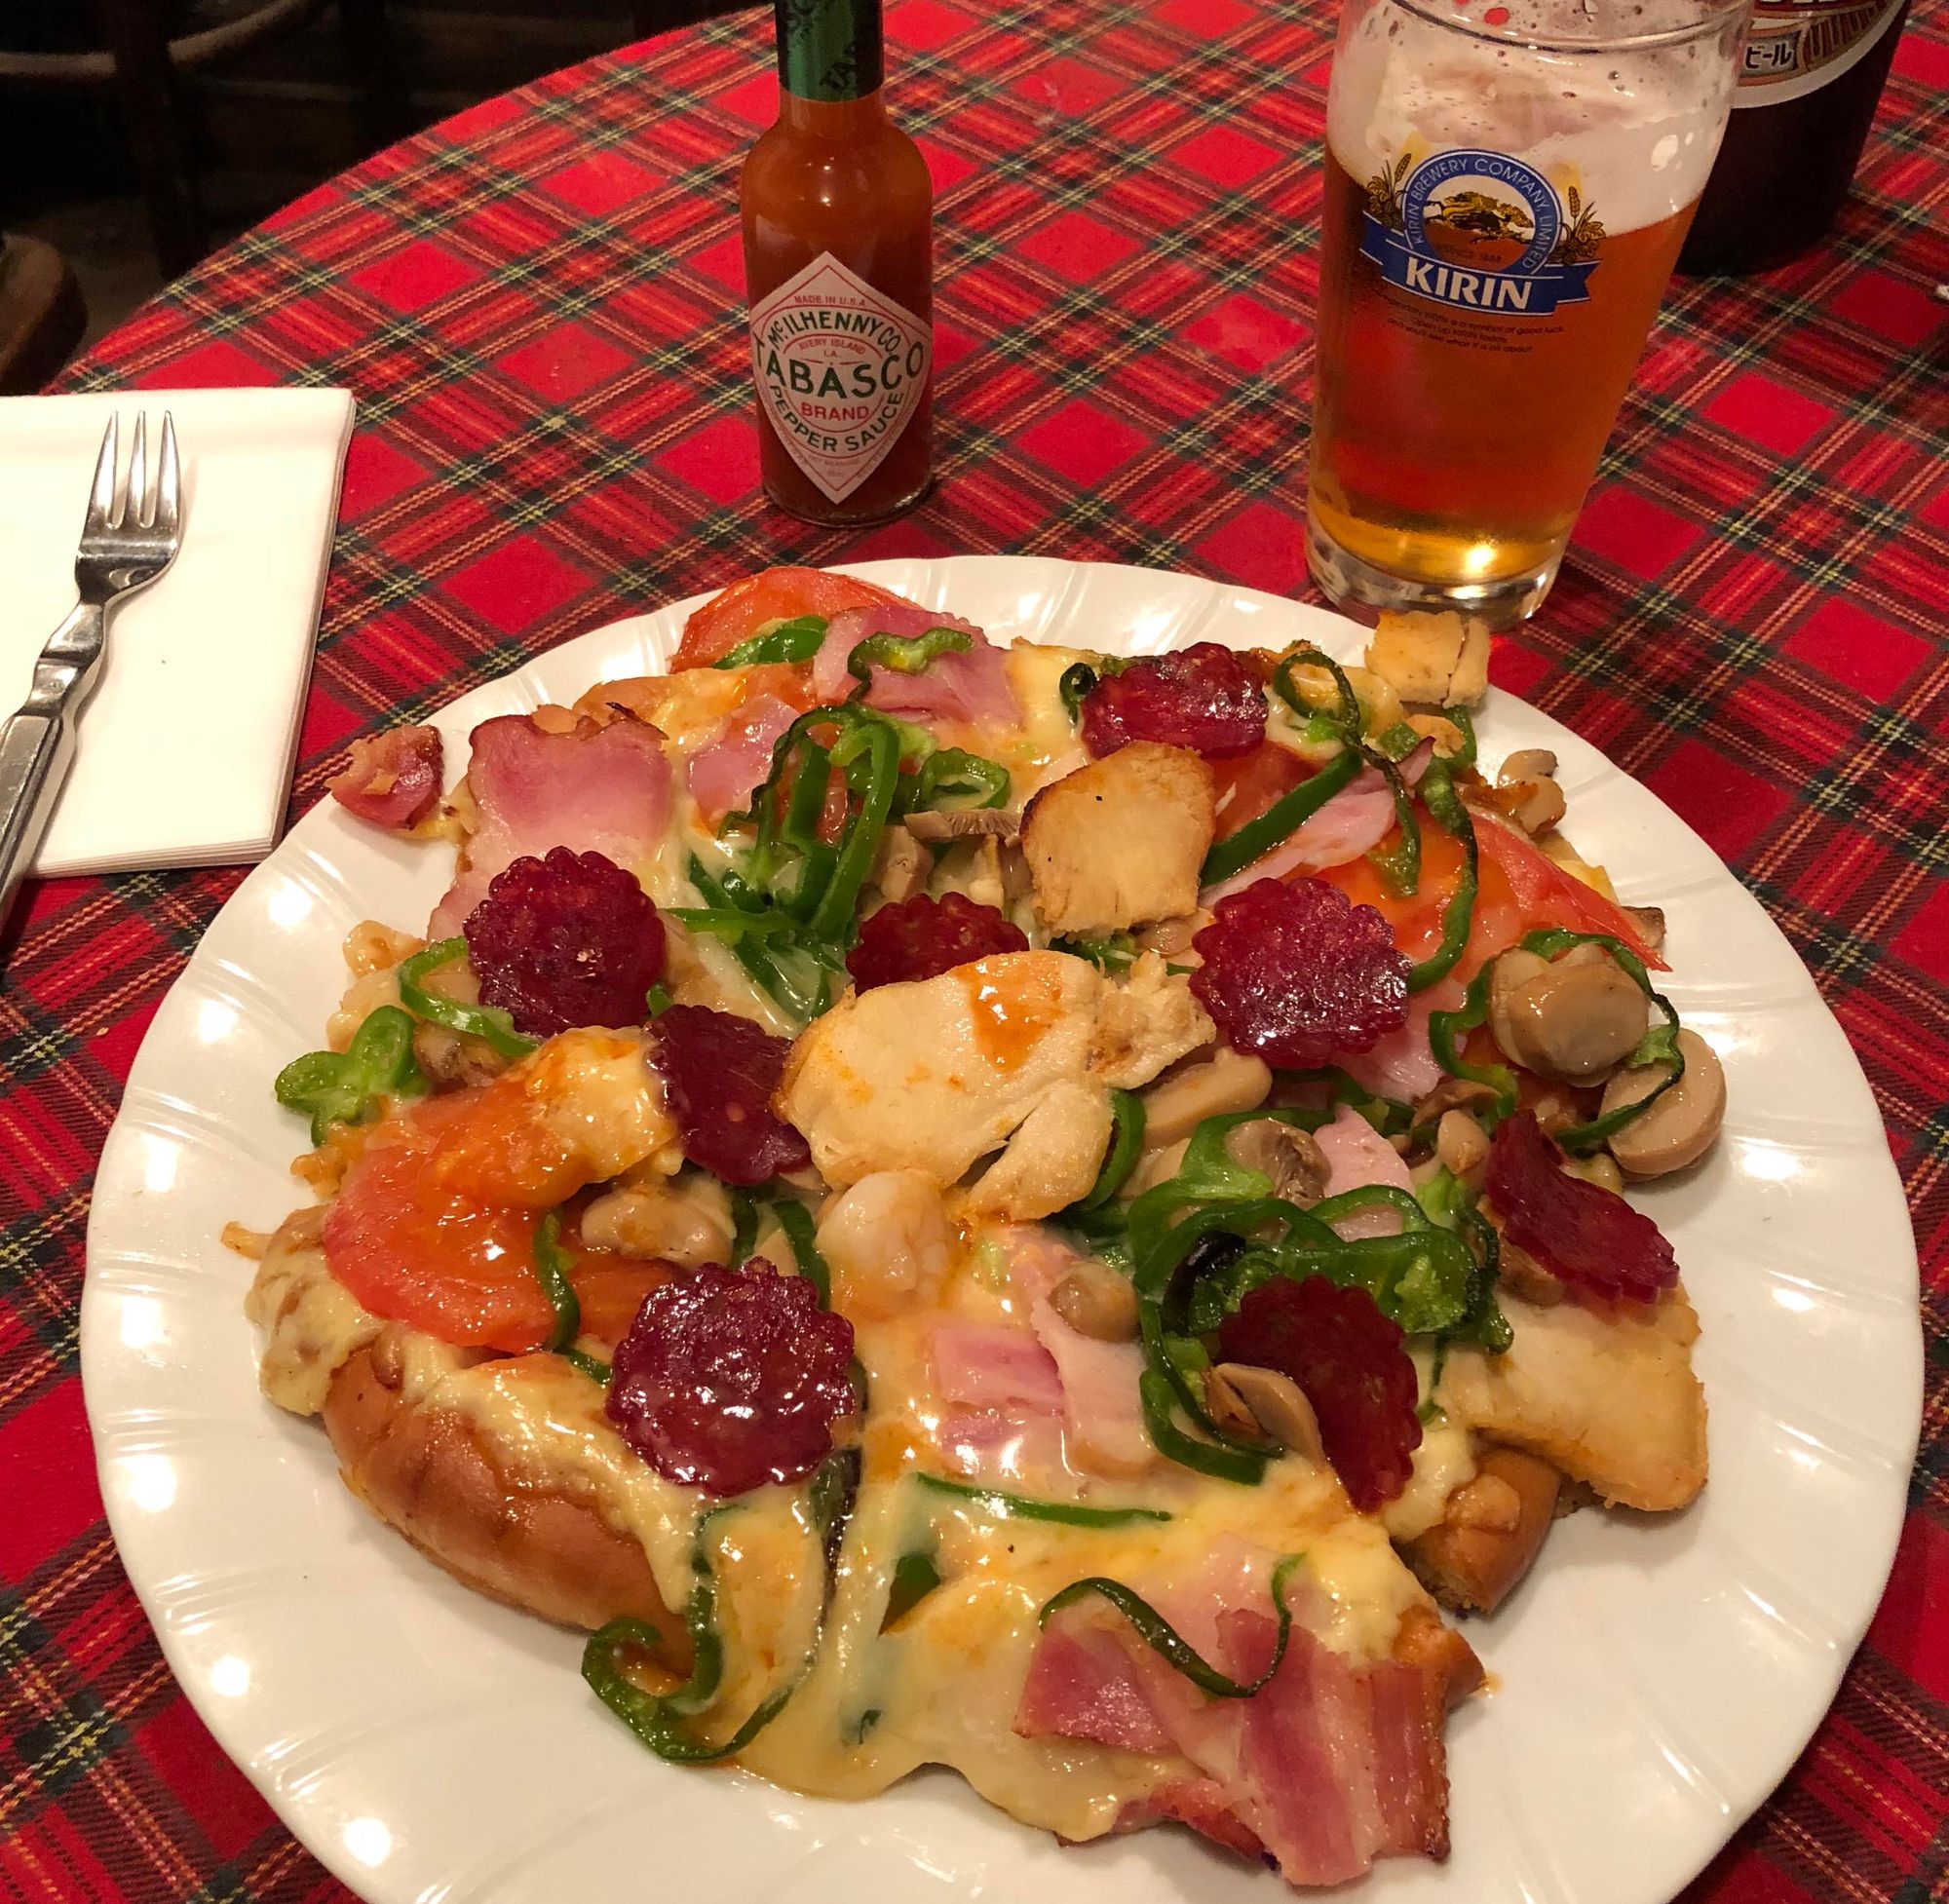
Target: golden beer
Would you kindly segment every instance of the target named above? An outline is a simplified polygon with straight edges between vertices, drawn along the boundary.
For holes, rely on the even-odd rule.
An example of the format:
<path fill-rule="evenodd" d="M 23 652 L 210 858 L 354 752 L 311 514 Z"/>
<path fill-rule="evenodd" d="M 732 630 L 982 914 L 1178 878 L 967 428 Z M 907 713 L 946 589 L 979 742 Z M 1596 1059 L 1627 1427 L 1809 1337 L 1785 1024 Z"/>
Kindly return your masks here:
<path fill-rule="evenodd" d="M 1478 25 L 1476 5 L 1433 18 L 1415 0 L 1348 0 L 1330 89 L 1308 517 L 1310 565 L 1324 591 L 1346 606 L 1460 606 L 1503 626 L 1531 612 L 1551 582 L 1667 282 L 1730 110 L 1737 45 L 1744 15 L 1737 0 L 1671 0 L 1647 35 L 1647 0 L 1532 0 L 1521 20 L 1501 5 L 1502 32 Z M 1613 7 L 1640 28 L 1624 42 L 1580 40 L 1574 53 L 1537 44 L 1559 4 L 1590 32 Z"/>

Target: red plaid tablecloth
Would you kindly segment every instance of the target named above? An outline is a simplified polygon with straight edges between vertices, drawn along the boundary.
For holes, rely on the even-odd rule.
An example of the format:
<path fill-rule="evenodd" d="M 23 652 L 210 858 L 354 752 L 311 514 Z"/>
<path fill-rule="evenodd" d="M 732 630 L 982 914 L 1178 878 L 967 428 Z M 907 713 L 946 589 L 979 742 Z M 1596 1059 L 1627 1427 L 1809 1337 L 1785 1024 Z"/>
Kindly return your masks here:
<path fill-rule="evenodd" d="M 325 383 L 351 387 L 360 406 L 291 811 L 317 800 L 329 760 L 354 734 L 426 711 L 575 632 L 773 561 L 1010 550 L 1184 567 L 1280 591 L 1307 590 L 1299 525 L 1330 11 L 1271 0 L 898 0 L 889 19 L 898 110 L 928 150 L 938 197 L 938 490 L 916 514 L 866 534 L 819 533 L 761 506 L 743 342 L 735 162 L 774 111 L 767 36 L 756 17 L 693 29 L 494 100 L 326 185 L 212 259 L 114 333 L 69 379 L 72 386 Z M 1583 732 L 1688 818 L 1765 901 L 1808 962 L 1869 1070 L 1907 1181 L 1924 1256 L 1931 1386 L 1911 1514 L 1888 1597 L 1833 1710 L 1786 1783 L 1700 1884 L 1700 1899 L 1944 1896 L 1949 1874 L 1949 467 L 1934 281 L 1949 279 L 1949 3 L 1918 0 L 1854 196 L 1823 250 L 1765 279 L 1677 287 L 1541 622 L 1499 645 L 1495 677 Z M 0 998 L 0 1894 L 11 1899 L 341 1899 L 217 1751 L 162 1662 L 104 1529 L 77 1377 L 76 1329 L 92 1167 L 146 1023 L 237 872 L 62 881 L 36 890 Z"/>

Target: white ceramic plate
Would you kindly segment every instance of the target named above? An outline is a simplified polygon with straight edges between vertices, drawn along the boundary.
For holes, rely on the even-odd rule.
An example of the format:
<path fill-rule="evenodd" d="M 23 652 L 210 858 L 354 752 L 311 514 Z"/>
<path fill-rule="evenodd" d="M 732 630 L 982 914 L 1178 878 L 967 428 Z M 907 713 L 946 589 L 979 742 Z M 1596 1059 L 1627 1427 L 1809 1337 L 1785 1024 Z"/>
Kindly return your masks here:
<path fill-rule="evenodd" d="M 241 1303 L 250 1272 L 216 1241 L 226 1219 L 270 1228 L 303 1198 L 287 1169 L 300 1133 L 269 1093 L 278 1067 L 314 1045 L 345 980 L 338 941 L 364 916 L 416 928 L 449 878 L 448 857 L 364 830 L 326 800 L 306 817 L 216 918 L 149 1030 L 100 1163 L 92 1220 L 80 1348 L 109 1523 L 169 1660 L 212 1733 L 322 1862 L 376 1904 L 624 1904 L 656 1895 L 903 1904 L 951 1896 L 1089 1904 L 1269 1904 L 1280 1882 L 1165 1830 L 1068 1850 L 987 1808 L 944 1771 L 858 1807 L 804 1799 L 736 1771 L 679 1771 L 653 1760 L 585 1693 L 577 1639 L 457 1587 L 358 1505 L 340 1483 L 323 1431 L 263 1402 Z M 1675 1517 L 1583 1512 L 1554 1530 L 1536 1575 L 1496 1618 L 1469 1629 L 1498 1686 L 1451 1728 L 1454 1856 L 1446 1867 L 1392 1860 L 1366 1883 L 1373 1898 L 1655 1904 L 1682 1885 L 1763 1799 L 1816 1725 L 1879 1597 L 1896 1542 L 1919 1422 L 1921 1362 L 1914 1244 L 1871 1091 L 1787 942 L 1704 845 L 1656 799 L 1552 720 L 1500 694 L 1481 722 L 1486 758 L 1540 743 L 1557 750 L 1578 845 L 1609 867 L 1624 899 L 1667 907 L 1674 1003 L 1724 1057 L 1732 1101 L 1723 1140 L 1701 1169 L 1642 1199 L 1674 1241 L 1704 1328 L 1697 1358 L 1709 1397 L 1712 1480 L 1700 1504 Z M 1352 659 L 1363 631 L 1320 610 L 1190 577 L 1049 559 L 984 557 L 869 564 L 860 573 L 1007 635 L 1150 652 L 1203 638 L 1273 647 L 1304 634 Z M 664 665 L 693 601 L 596 630 L 457 701 L 438 719 L 456 759 L 474 723 Z"/>

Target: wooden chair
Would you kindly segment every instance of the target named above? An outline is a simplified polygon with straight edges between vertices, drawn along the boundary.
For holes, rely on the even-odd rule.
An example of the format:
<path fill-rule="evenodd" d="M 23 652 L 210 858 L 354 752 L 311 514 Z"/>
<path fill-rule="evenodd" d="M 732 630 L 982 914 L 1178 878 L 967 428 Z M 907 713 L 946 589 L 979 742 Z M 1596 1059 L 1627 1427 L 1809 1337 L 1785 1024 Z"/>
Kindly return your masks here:
<path fill-rule="evenodd" d="M 72 271 L 57 251 L 40 240 L 0 235 L 0 396 L 36 392 L 57 374 L 81 340 L 87 324 L 86 310 Z"/>
<path fill-rule="evenodd" d="M 198 26 L 193 0 L 181 29 L 172 33 L 169 16 L 186 11 L 162 0 L 92 0 L 105 51 L 39 53 L 0 52 L 0 84 L 112 85 L 117 92 L 148 212 L 154 246 L 165 275 L 175 277 L 209 250 L 209 239 L 193 167 L 186 150 L 178 97 L 180 75 L 304 23 L 326 0 L 253 0 L 248 9 Z M 405 109 L 387 29 L 384 0 L 334 0 L 358 80 L 366 139 L 376 147 L 405 132 Z"/>

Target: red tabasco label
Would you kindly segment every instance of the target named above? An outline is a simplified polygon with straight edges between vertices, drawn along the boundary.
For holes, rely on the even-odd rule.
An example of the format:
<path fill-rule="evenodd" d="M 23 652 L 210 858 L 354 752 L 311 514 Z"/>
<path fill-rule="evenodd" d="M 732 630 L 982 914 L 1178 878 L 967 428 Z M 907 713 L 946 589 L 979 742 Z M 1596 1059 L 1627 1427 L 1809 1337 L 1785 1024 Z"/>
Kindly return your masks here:
<path fill-rule="evenodd" d="M 1755 0 L 1751 28 L 1744 48 L 1735 106 L 1754 108 L 1796 97 L 1831 83 L 1859 61 L 1892 26 L 1900 11 L 1900 0 Z"/>
<path fill-rule="evenodd" d="M 794 459 L 830 501 L 843 501 L 878 467 L 918 406 L 931 364 L 931 331 L 911 313 L 871 286 L 829 253 L 822 253 L 751 309 L 749 324 L 754 377 L 766 413 Z"/>

